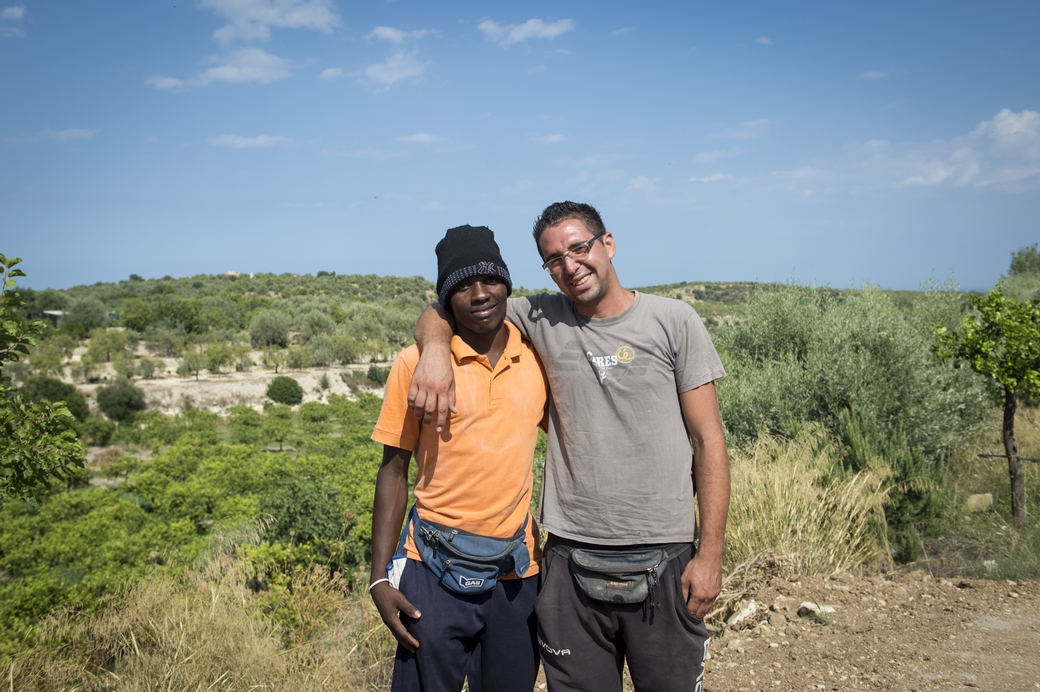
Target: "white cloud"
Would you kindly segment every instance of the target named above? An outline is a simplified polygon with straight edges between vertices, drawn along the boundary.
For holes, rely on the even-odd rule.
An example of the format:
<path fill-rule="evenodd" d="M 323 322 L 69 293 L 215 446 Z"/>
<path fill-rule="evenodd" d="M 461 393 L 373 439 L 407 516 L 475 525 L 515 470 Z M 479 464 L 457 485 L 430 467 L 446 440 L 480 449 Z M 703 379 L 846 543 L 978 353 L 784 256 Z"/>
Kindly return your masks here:
<path fill-rule="evenodd" d="M 883 72 L 879 71 L 868 71 L 858 74 L 857 77 L 858 79 L 871 80 L 877 80 L 882 79 L 887 75 Z"/>
<path fill-rule="evenodd" d="M 656 179 L 652 180 L 642 175 L 630 180 L 628 187 L 625 189 L 631 190 L 644 189 L 652 187 L 656 183 Z"/>
<path fill-rule="evenodd" d="M 181 79 L 170 77 L 165 77 L 154 75 L 152 75 L 146 78 L 145 82 L 159 90 L 170 90 L 182 88 L 186 85 Z"/>
<path fill-rule="evenodd" d="M 269 39 L 271 28 L 303 28 L 329 33 L 340 23 L 338 15 L 333 11 L 331 0 L 201 0 L 201 6 L 209 9 L 230 22 L 214 32 L 214 38 L 224 44 L 237 40 Z"/>
<path fill-rule="evenodd" d="M 750 150 L 743 148 L 737 147 L 732 149 L 707 151 L 699 153 L 694 159 L 694 163 L 699 164 L 708 164 L 715 163 L 721 160 L 735 157 L 745 153 Z"/>
<path fill-rule="evenodd" d="M 687 182 L 696 183 L 708 183 L 732 179 L 733 175 L 731 174 L 715 173 L 710 175 L 701 177 L 691 177 Z"/>
<path fill-rule="evenodd" d="M 25 6 L 10 6 L 0 11 L 0 20 L 5 21 L 19 21 L 25 17 L 26 11 Z"/>
<path fill-rule="evenodd" d="M 340 68 L 326 68 L 319 76 L 319 78 L 324 79 L 333 79 L 340 78 L 344 76 L 343 70 Z"/>
<path fill-rule="evenodd" d="M 370 65 L 363 69 L 361 73 L 370 80 L 388 86 L 402 80 L 423 75 L 426 68 L 424 64 L 418 61 L 415 52 L 399 51 L 383 62 Z"/>
<path fill-rule="evenodd" d="M 544 136 L 532 136 L 529 141 L 547 144 L 556 144 L 567 140 L 567 136 L 562 134 L 552 134 Z"/>
<path fill-rule="evenodd" d="M 984 121 L 968 134 L 951 140 L 896 147 L 884 147 L 882 159 L 895 155 L 895 166 L 908 169 L 913 173 L 901 179 L 901 186 L 933 186 L 943 184 L 985 186 L 1004 183 L 1013 183 L 1040 176 L 1040 112 L 1026 110 L 1018 113 L 1004 108 L 990 120 Z"/>
<path fill-rule="evenodd" d="M 435 30 L 417 30 L 405 32 L 395 28 L 386 26 L 378 26 L 365 38 L 383 40 L 400 45 L 407 40 L 418 40 L 428 35 L 436 34 Z"/>
<path fill-rule="evenodd" d="M 237 135 L 224 134 L 219 136 L 210 138 L 208 141 L 211 145 L 219 147 L 237 149 L 246 149 L 269 148 L 289 145 L 293 143 L 293 139 L 282 136 L 277 136 L 261 135 L 254 137 L 245 137 Z"/>
<path fill-rule="evenodd" d="M 419 144 L 436 143 L 446 141 L 445 138 L 436 136 L 428 133 L 417 133 L 417 134 L 405 136 L 400 136 L 396 138 L 397 141 L 409 143 L 421 143 Z"/>
<path fill-rule="evenodd" d="M 177 78 L 153 75 L 146 78 L 146 83 L 160 90 L 169 90 L 208 85 L 215 82 L 241 83 L 250 82 L 265 84 L 292 76 L 289 68 L 294 63 L 257 48 L 250 47 L 240 49 L 225 56 L 210 56 L 209 61 L 216 64 L 195 77 L 184 80 Z"/>
<path fill-rule="evenodd" d="M 765 36 L 755 39 L 755 43 L 762 45 L 769 46 L 773 44 L 772 40 Z"/>
<path fill-rule="evenodd" d="M 0 36 L 7 38 L 20 38 L 25 36 L 25 32 L 19 28 L 7 26 L 0 26 Z"/>
<path fill-rule="evenodd" d="M 611 32 L 611 35 L 618 36 L 626 34 L 635 30 L 631 27 L 624 27 Z"/>
<path fill-rule="evenodd" d="M 484 35 L 487 40 L 498 42 L 502 47 L 522 42 L 532 38 L 551 39 L 573 30 L 576 26 L 573 20 L 566 19 L 557 21 L 553 23 L 547 23 L 540 19 L 531 19 L 522 24 L 499 24 L 489 19 L 485 19 L 479 23 L 477 27 Z"/>
<path fill-rule="evenodd" d="M 724 130 L 713 135 L 715 138 L 734 139 L 740 140 L 756 138 L 767 134 L 773 122 L 767 119 L 759 119 L 761 120 L 747 121 L 735 127 Z"/>
<path fill-rule="evenodd" d="M 939 187 L 984 187 L 1000 185 L 1009 190 L 1036 189 L 1040 184 L 1040 112 L 1028 110 L 1016 111 L 1004 109 L 964 134 L 949 139 L 915 142 L 893 142 L 885 140 L 872 140 L 847 144 L 842 155 L 813 161 L 812 165 L 785 171 L 776 171 L 772 175 L 795 184 L 795 179 L 825 178 L 849 185 L 904 188 Z"/>

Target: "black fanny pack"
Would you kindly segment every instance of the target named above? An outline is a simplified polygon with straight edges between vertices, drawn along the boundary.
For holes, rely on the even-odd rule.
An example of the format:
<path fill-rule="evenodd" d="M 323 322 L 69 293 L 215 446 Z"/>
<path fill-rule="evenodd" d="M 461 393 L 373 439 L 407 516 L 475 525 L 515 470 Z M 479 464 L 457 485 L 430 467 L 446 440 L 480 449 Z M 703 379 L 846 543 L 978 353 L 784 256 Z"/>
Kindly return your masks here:
<path fill-rule="evenodd" d="M 571 570 L 578 585 L 589 598 L 610 603 L 623 604 L 641 603 L 648 600 L 651 607 L 656 609 L 660 604 L 657 589 L 661 571 L 667 562 L 677 557 L 690 548 L 690 544 L 680 544 L 651 548 L 623 549 L 619 550 L 580 548 L 558 543 L 551 548 L 554 552 L 569 559 Z"/>

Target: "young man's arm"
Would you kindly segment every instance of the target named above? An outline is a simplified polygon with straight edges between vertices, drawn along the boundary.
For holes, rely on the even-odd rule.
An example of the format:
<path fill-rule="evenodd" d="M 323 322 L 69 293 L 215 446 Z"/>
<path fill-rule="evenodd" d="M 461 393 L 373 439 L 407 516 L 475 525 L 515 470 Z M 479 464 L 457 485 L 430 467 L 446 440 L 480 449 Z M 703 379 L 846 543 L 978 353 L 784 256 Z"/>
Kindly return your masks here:
<path fill-rule="evenodd" d="M 424 426 L 436 420 L 436 431 L 442 431 L 448 420 L 449 412 L 456 412 L 455 385 L 451 362 L 451 341 L 455 328 L 453 316 L 438 304 L 433 304 L 422 313 L 415 328 L 414 338 L 420 350 L 420 358 L 414 370 L 408 394 L 408 405 L 416 417 L 421 418 Z"/>
<path fill-rule="evenodd" d="M 694 450 L 694 483 L 698 505 L 700 541 L 697 552 L 684 571 L 681 581 L 689 612 L 695 617 L 704 618 L 722 589 L 722 558 L 725 530 L 730 498 L 730 474 L 726 446 L 714 383 L 709 383 L 680 394 L 681 408 Z"/>
<path fill-rule="evenodd" d="M 384 444 L 383 460 L 377 475 L 373 512 L 372 541 L 372 563 L 370 584 L 386 577 L 386 567 L 390 562 L 396 549 L 407 505 L 407 475 L 411 452 Z M 422 614 L 409 602 L 401 592 L 384 581 L 373 587 L 370 592 L 383 621 L 398 641 L 412 653 L 420 644 L 406 629 L 400 618 L 400 612 L 416 620 Z"/>

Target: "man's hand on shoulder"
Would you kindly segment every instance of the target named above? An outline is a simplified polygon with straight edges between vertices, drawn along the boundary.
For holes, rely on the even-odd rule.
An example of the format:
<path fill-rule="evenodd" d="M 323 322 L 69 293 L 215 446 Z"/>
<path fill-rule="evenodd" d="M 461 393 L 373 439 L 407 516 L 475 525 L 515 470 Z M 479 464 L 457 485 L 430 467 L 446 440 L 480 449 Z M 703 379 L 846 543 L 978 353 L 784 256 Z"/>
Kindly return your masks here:
<path fill-rule="evenodd" d="M 454 330 L 454 318 L 438 304 L 433 304 L 421 314 L 417 323 L 414 336 L 420 351 L 420 358 L 413 373 L 408 395 L 408 405 L 416 417 L 421 419 L 424 426 L 436 420 L 436 431 L 441 432 L 447 423 L 450 412 L 457 412 L 456 405 L 454 375 L 452 369 L 451 342 Z"/>
<path fill-rule="evenodd" d="M 420 611 L 412 605 L 400 591 L 387 583 L 379 583 L 372 589 L 371 595 L 384 623 L 402 646 L 414 653 L 420 643 L 409 633 L 400 617 L 401 613 L 415 620 L 422 616 Z"/>
<path fill-rule="evenodd" d="M 454 374 L 451 365 L 451 355 L 450 346 L 446 349 L 441 345 L 429 344 L 423 351 L 413 373 L 408 395 L 408 405 L 416 417 L 421 418 L 424 426 L 436 421 L 436 431 L 441 432 L 447 423 L 450 413 L 457 412 L 456 406 Z"/>
<path fill-rule="evenodd" d="M 721 560 L 715 560 L 697 553 L 687 565 L 683 572 L 681 579 L 683 593 L 689 613 L 696 618 L 703 619 L 710 610 L 721 590 L 722 582 Z"/>

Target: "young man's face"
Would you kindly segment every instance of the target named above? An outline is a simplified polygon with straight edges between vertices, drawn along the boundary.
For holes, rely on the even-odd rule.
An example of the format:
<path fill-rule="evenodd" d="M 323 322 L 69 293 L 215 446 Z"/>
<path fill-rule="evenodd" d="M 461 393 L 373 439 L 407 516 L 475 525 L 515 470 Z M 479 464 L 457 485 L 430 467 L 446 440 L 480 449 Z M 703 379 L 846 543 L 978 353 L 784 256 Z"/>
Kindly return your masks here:
<path fill-rule="evenodd" d="M 553 279 L 562 292 L 576 304 L 587 305 L 595 304 L 604 297 L 610 286 L 610 262 L 615 252 L 612 236 L 608 232 L 593 244 L 586 259 L 576 260 L 570 256 L 565 258 L 558 273 L 551 273 Z M 539 241 L 539 246 L 543 259 L 547 260 L 564 255 L 592 239 L 594 235 L 580 219 L 568 219 L 545 229 Z"/>
<path fill-rule="evenodd" d="M 505 284 L 499 277 L 479 275 L 464 280 L 458 284 L 450 299 L 450 303 L 457 325 L 479 334 L 489 333 L 498 329 L 504 320 L 506 312 L 508 290 Z"/>

